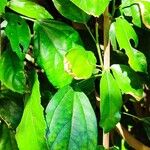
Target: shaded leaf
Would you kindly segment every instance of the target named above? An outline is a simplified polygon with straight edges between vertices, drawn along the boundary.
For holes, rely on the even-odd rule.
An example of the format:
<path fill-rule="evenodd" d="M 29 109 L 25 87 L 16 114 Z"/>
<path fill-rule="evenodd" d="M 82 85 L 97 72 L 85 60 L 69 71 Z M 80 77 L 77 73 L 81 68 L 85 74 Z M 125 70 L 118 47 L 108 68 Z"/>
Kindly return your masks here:
<path fill-rule="evenodd" d="M 4 123 L 0 123 L 0 150 L 18 150 L 17 144 L 15 138 L 15 132 L 10 129 L 8 129 L 8 128 Z"/>
<path fill-rule="evenodd" d="M 115 28 L 116 36 L 118 43 L 120 47 L 120 49 L 124 49 L 129 59 L 129 63 L 132 69 L 136 70 L 134 71 L 145 72 L 146 74 L 147 70 L 147 65 L 146 58 L 143 53 L 135 49 L 131 46 L 130 40 L 133 40 L 135 44 L 135 48 L 137 46 L 138 42 L 138 38 L 134 30 L 130 24 L 124 19 L 120 18 L 117 18 L 115 24 Z"/>
<path fill-rule="evenodd" d="M 9 2 L 9 6 L 8 7 L 14 11 L 28 17 L 39 20 L 44 19 L 53 19 L 53 18 L 45 8 L 37 4 L 36 3 L 29 0 L 12 0 Z"/>
<path fill-rule="evenodd" d="M 111 44 L 113 48 L 113 50 L 117 50 L 117 46 L 116 37 L 115 28 L 115 24 L 113 22 L 110 27 L 109 33 L 109 37 L 111 42 Z"/>
<path fill-rule="evenodd" d="M 150 141 L 150 117 L 144 117 L 146 118 L 142 118 L 143 125 L 147 135 L 147 136 Z"/>
<path fill-rule="evenodd" d="M 5 7 L 7 4 L 7 0 L 1 0 L 0 3 L 0 15 L 2 15 L 5 11 Z"/>
<path fill-rule="evenodd" d="M 83 11 L 70 1 L 68 0 L 62 0 L 64 1 L 60 0 L 53 0 L 53 2 L 57 10 L 65 17 L 75 22 L 84 23 L 85 23 L 89 20 L 90 16 L 89 16 Z"/>
<path fill-rule="evenodd" d="M 70 0 L 81 9 L 87 13 L 87 14 L 92 15 L 96 17 L 98 17 L 104 12 L 110 1 L 111 0 L 93 0 L 95 1 L 91 0 Z"/>
<path fill-rule="evenodd" d="M 111 74 L 109 70 L 106 70 L 103 74 L 100 83 L 100 95 L 101 99 L 100 106 L 100 112 L 101 116 L 100 121 L 100 125 L 103 129 L 105 133 L 111 131 L 120 120 L 121 116 L 120 114 L 120 110 L 122 105 L 122 99 L 121 92 L 117 84 L 117 83 Z"/>
<path fill-rule="evenodd" d="M 97 125 L 95 115 L 93 110 L 86 95 L 82 92 L 77 90 L 78 89 L 75 90 L 69 86 L 65 86 L 57 92 L 48 105 L 46 109 L 46 117 L 49 133 L 48 131 L 47 136 L 49 147 L 49 149 L 57 149 L 72 150 L 70 149 L 79 150 L 88 150 L 95 149 L 97 145 Z"/>
<path fill-rule="evenodd" d="M 20 123 L 18 127 L 17 128 L 16 134 L 16 138 L 19 149 L 20 150 L 37 150 L 46 149 L 47 145 L 46 144 L 45 133 L 46 129 L 46 125 L 43 113 L 43 108 L 40 103 L 40 95 L 38 78 L 36 74 L 35 73 L 35 77 L 32 90 L 31 93 L 31 95 L 26 97 L 26 101 L 24 110 L 22 118 Z"/>
<path fill-rule="evenodd" d="M 96 59 L 93 52 L 89 51 L 84 51 L 86 50 L 82 47 L 80 46 L 76 46 L 78 47 L 75 47 L 69 50 L 69 51 L 65 56 L 65 70 L 76 79 L 87 79 L 91 77 L 89 76 L 91 76 L 93 72 L 96 67 Z"/>
<path fill-rule="evenodd" d="M 140 100 L 142 99 L 144 95 L 143 84 L 141 80 L 135 71 L 128 67 L 129 66 L 116 64 L 111 66 L 111 70 L 113 71 L 113 74 L 118 84 L 118 85 L 122 92 L 123 93 L 132 95 L 136 100 Z"/>
<path fill-rule="evenodd" d="M 9 50 L 5 50 L 7 51 L 3 52 L 2 56 L 0 58 L 0 79 L 5 86 L 15 92 L 22 93 L 24 93 L 25 89 L 26 77 L 25 79 L 24 68 L 24 62 L 20 60 L 19 59 L 15 53 Z"/>
<path fill-rule="evenodd" d="M 10 41 L 11 46 L 13 51 L 16 52 L 16 53 L 21 60 L 23 60 L 25 57 L 25 55 L 28 50 L 30 42 L 31 34 L 30 36 L 30 31 L 28 26 L 24 19 L 23 19 L 17 15 L 12 13 L 7 13 L 6 15 L 6 19 L 8 23 L 5 29 L 6 34 L 8 38 Z"/>
<path fill-rule="evenodd" d="M 50 21 L 47 23 L 35 24 L 34 31 L 35 29 L 34 49 L 35 57 L 37 62 L 44 70 L 50 82 L 55 86 L 59 88 L 71 83 L 72 82 L 72 78 L 64 69 L 64 57 L 68 50 L 75 46 L 77 44 L 81 42 L 78 33 L 72 28 L 63 23 L 56 21 Z"/>
<path fill-rule="evenodd" d="M 19 94 L 12 92 L 8 90 L 1 91 L 0 96 L 0 119 L 4 120 L 9 126 L 11 128 L 15 129 L 18 125 L 21 119 L 22 114 L 23 110 L 23 97 Z"/>

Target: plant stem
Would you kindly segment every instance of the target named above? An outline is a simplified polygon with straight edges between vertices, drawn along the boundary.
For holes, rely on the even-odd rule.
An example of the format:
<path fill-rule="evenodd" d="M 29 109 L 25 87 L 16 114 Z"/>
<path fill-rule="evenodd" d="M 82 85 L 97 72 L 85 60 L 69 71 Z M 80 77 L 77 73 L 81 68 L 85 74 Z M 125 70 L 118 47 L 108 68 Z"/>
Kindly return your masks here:
<path fill-rule="evenodd" d="M 115 4 L 116 0 L 113 0 L 112 3 L 112 14 L 111 12 L 112 16 L 113 17 L 114 17 L 115 11 Z"/>
<path fill-rule="evenodd" d="M 87 24 L 85 22 L 85 27 L 86 27 L 94 42 L 95 44 L 96 42 L 96 40 L 91 31 Z"/>
<path fill-rule="evenodd" d="M 104 36 L 104 70 L 109 69 L 110 67 L 110 44 L 109 35 L 109 31 L 111 20 L 110 20 L 108 7 L 107 7 L 104 13 L 104 34 L 103 32 Z M 103 145 L 105 149 L 109 149 L 109 133 L 107 133 L 105 134 L 104 132 L 103 137 Z"/>
<path fill-rule="evenodd" d="M 23 16 L 21 16 L 22 18 L 33 22 L 37 21 L 37 20 Z"/>
<path fill-rule="evenodd" d="M 100 62 L 101 67 L 102 65 L 102 71 L 103 69 L 103 65 L 104 67 L 103 62 L 102 55 L 100 46 L 99 41 L 99 25 L 97 19 L 96 20 L 95 26 L 96 40 L 96 46 L 99 58 Z"/>
<path fill-rule="evenodd" d="M 140 121 L 142 121 L 142 119 L 138 117 L 128 113 L 124 112 L 121 114 L 124 114 L 128 116 L 132 117 Z"/>

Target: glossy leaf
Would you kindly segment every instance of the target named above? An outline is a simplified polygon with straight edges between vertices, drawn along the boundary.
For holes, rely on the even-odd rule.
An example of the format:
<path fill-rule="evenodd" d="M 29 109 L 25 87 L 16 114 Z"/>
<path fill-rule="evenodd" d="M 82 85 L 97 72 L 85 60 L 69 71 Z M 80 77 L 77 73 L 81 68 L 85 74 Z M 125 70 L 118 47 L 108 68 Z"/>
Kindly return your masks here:
<path fill-rule="evenodd" d="M 49 149 L 56 149 L 73 150 L 71 149 L 78 150 L 92 150 L 96 149 L 97 143 L 97 125 L 95 115 L 93 110 L 90 104 L 88 99 L 84 93 L 76 89 L 74 89 L 69 86 L 65 86 L 57 92 L 48 105 L 46 109 L 46 118 L 48 127 L 47 140 L 48 138 Z"/>
<path fill-rule="evenodd" d="M 13 131 L 6 126 L 6 124 L 2 123 L 0 123 L 0 150 L 18 150 L 17 143 L 16 143 L 14 131 Z"/>
<path fill-rule="evenodd" d="M 31 93 L 31 95 L 26 97 L 26 101 L 24 110 L 22 118 L 20 123 L 18 127 L 17 128 L 16 134 L 16 138 L 19 149 L 20 150 L 37 150 L 46 149 L 47 145 L 46 144 L 45 133 L 46 129 L 46 125 L 43 113 L 43 107 L 41 106 L 40 97 L 39 84 L 37 75 L 35 75 L 35 77 Z"/>
<path fill-rule="evenodd" d="M 87 14 L 92 15 L 96 17 L 98 17 L 104 12 L 106 8 L 109 4 L 110 0 L 93 0 L 95 1 L 91 0 L 70 0 L 81 9 L 87 13 Z"/>
<path fill-rule="evenodd" d="M 117 18 L 115 24 L 115 28 L 116 36 L 120 49 L 124 49 L 129 59 L 129 63 L 132 69 L 136 70 L 134 71 L 145 72 L 146 74 L 147 70 L 147 65 L 146 58 L 143 53 L 135 49 L 131 46 L 130 40 L 133 40 L 135 44 L 135 48 L 137 46 L 138 42 L 138 38 L 134 30 L 130 24 L 124 19 L 120 18 Z"/>
<path fill-rule="evenodd" d="M 116 81 L 111 74 L 109 70 L 106 70 L 103 74 L 100 83 L 100 95 L 101 99 L 100 106 L 100 112 L 101 116 L 100 121 L 100 125 L 103 129 L 105 133 L 111 131 L 120 120 L 121 116 L 120 114 L 120 110 L 122 105 L 122 99 L 121 92 Z"/>
<path fill-rule="evenodd" d="M 91 76 L 93 72 L 96 67 L 96 59 L 93 53 L 94 52 L 88 51 L 84 51 L 86 50 L 82 47 L 80 46 L 76 46 L 78 47 L 75 47 L 69 50 L 69 51 L 65 56 L 65 70 L 70 74 L 76 79 L 87 79 L 91 77 L 89 76 Z"/>
<path fill-rule="evenodd" d="M 6 19 L 8 23 L 5 29 L 6 34 L 8 38 L 10 41 L 11 46 L 13 51 L 16 52 L 16 53 L 21 60 L 23 60 L 25 57 L 25 55 L 28 50 L 30 42 L 31 34 L 30 36 L 30 31 L 28 26 L 24 19 L 23 19 L 17 15 L 16 14 L 8 13 L 6 15 Z"/>
<path fill-rule="evenodd" d="M 135 1 L 131 0 L 122 0 L 121 8 L 120 9 L 122 13 L 124 13 L 125 16 L 131 16 L 132 18 L 132 20 L 133 24 L 141 28 L 142 25 L 140 11 L 139 6 L 137 4 L 133 3 Z"/>
<path fill-rule="evenodd" d="M 39 20 L 44 19 L 53 19 L 53 18 L 45 8 L 41 6 L 30 0 L 12 0 L 9 2 L 9 6 L 8 7 L 14 11 L 28 17 Z"/>
<path fill-rule="evenodd" d="M 44 70 L 50 82 L 55 86 L 59 88 L 71 83 L 72 82 L 72 78 L 64 69 L 64 57 L 68 50 L 75 46 L 75 44 L 76 44 L 80 43 L 80 39 L 78 33 L 70 27 L 63 23 L 56 21 L 50 21 L 47 23 L 36 24 L 34 28 L 35 32 L 35 36 L 34 43 L 35 47 L 34 49 L 35 57 L 37 62 Z"/>
<path fill-rule="evenodd" d="M 85 23 L 89 20 L 90 16 L 89 16 L 83 11 L 74 4 L 69 0 L 62 0 L 64 1 L 60 0 L 53 0 L 53 2 L 57 10 L 65 17 L 75 22 L 84 23 Z"/>
<path fill-rule="evenodd" d="M 127 67 L 129 66 L 116 64 L 111 66 L 111 70 L 113 71 L 113 74 L 118 84 L 118 85 L 122 92 L 123 93 L 132 95 L 137 100 L 141 100 L 143 98 L 144 94 L 143 85 L 141 80 L 135 71 L 134 72 L 131 68 Z"/>
<path fill-rule="evenodd" d="M 5 11 L 5 7 L 7 4 L 7 0 L 1 0 L 0 3 L 0 15 L 2 15 Z"/>
<path fill-rule="evenodd" d="M 22 93 L 24 93 L 25 89 L 25 85 L 26 81 L 24 71 L 24 65 L 23 61 L 20 61 L 16 54 L 14 52 L 7 50 L 4 52 L 3 52 L 2 56 L 0 58 L 0 79 L 3 84 L 8 88 L 15 92 Z"/>

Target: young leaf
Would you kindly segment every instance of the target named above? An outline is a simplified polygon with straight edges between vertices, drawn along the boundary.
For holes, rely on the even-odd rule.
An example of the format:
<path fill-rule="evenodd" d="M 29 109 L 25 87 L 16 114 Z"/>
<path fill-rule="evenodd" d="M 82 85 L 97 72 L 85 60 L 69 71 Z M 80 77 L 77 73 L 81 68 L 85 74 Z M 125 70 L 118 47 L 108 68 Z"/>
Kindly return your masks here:
<path fill-rule="evenodd" d="M 138 38 L 134 30 L 130 24 L 124 19 L 120 18 L 117 18 L 115 24 L 115 28 L 116 36 L 118 43 L 120 47 L 120 49 L 125 49 L 125 51 L 129 59 L 129 63 L 132 69 L 136 70 L 134 71 L 145 72 L 146 74 L 147 70 L 147 65 L 146 58 L 143 53 L 135 49 L 131 46 L 130 40 L 133 40 L 135 44 L 136 47 L 138 43 Z"/>
<path fill-rule="evenodd" d="M 34 50 L 35 56 L 37 62 L 44 70 L 50 82 L 55 86 L 59 88 L 64 86 L 72 82 L 72 78 L 64 69 L 64 57 L 68 50 L 75 46 L 75 44 L 81 43 L 80 42 L 80 38 L 77 32 L 70 27 L 63 23 L 56 21 L 50 21 L 47 23 L 35 24 L 34 28 L 35 32 L 34 46 L 35 46 Z"/>
<path fill-rule="evenodd" d="M 10 41 L 11 46 L 13 51 L 16 52 L 16 53 L 21 60 L 23 60 L 25 57 L 26 52 L 27 52 L 29 47 L 30 41 L 31 36 L 29 28 L 27 24 L 24 19 L 23 19 L 17 15 L 12 13 L 7 13 L 6 15 L 6 19 L 8 23 L 5 29 L 6 34 L 8 38 Z"/>
<path fill-rule="evenodd" d="M 95 115 L 93 110 L 90 104 L 88 99 L 84 93 L 75 89 L 75 90 L 69 86 L 65 86 L 57 92 L 51 100 L 46 109 L 46 118 L 48 127 L 47 140 L 48 138 L 49 149 L 65 149 L 72 150 L 70 149 L 79 150 L 92 150 L 96 149 L 97 143 L 97 125 Z"/>
<path fill-rule="evenodd" d="M 0 3 L 0 17 L 5 11 L 5 7 L 7 4 L 7 0 L 1 0 Z"/>
<path fill-rule="evenodd" d="M 45 8 L 39 5 L 34 2 L 33 2 L 30 0 L 12 0 L 9 2 L 9 6 L 8 7 L 14 11 L 28 17 L 39 20 L 46 19 L 53 19 L 53 18 Z"/>
<path fill-rule="evenodd" d="M 90 16 L 88 15 L 74 4 L 69 0 L 53 0 L 53 2 L 57 10 L 65 17 L 75 22 L 84 23 L 85 23 L 89 20 Z"/>
<path fill-rule="evenodd" d="M 93 0 L 95 1 L 91 0 L 70 0 L 81 9 L 87 13 L 87 14 L 92 15 L 96 17 L 98 17 L 104 12 L 110 1 L 111 0 Z"/>
<path fill-rule="evenodd" d="M 91 74 L 92 76 L 93 71 L 96 67 L 96 59 L 94 55 L 91 51 L 84 51 L 86 50 L 82 47 L 80 46 L 76 46 L 78 47 L 75 47 L 69 50 L 69 51 L 65 56 L 65 70 L 70 74 L 76 79 L 85 79 L 90 78 Z"/>
<path fill-rule="evenodd" d="M 143 85 L 141 80 L 135 71 L 134 72 L 131 68 L 127 67 L 129 66 L 116 64 L 111 66 L 111 70 L 113 71 L 113 74 L 118 84 L 118 85 L 122 92 L 123 93 L 132 95 L 137 100 L 141 100 L 143 98 L 144 94 Z"/>
<path fill-rule="evenodd" d="M 0 150 L 18 150 L 17 143 L 16 143 L 14 131 L 13 131 L 6 126 L 6 124 L 2 123 L 0 123 L 0 131 L 1 129 L 0 136 Z"/>
<path fill-rule="evenodd" d="M 26 81 L 24 71 L 24 62 L 20 60 L 19 59 L 15 53 L 9 50 L 5 50 L 7 51 L 3 52 L 2 56 L 0 58 L 0 79 L 5 86 L 15 92 L 22 93 L 25 91 L 25 85 Z"/>
<path fill-rule="evenodd" d="M 100 83 L 100 95 L 101 99 L 100 106 L 100 112 L 101 116 L 100 121 L 100 125 L 103 129 L 105 133 L 111 131 L 119 121 L 121 117 L 120 112 L 120 111 L 122 104 L 122 99 L 121 92 L 117 84 L 117 83 L 111 74 L 109 70 L 106 70 L 103 74 Z"/>
<path fill-rule="evenodd" d="M 35 78 L 31 93 L 31 95 L 26 97 L 26 102 L 22 118 L 20 123 L 18 127 L 17 128 L 16 134 L 16 138 L 19 149 L 20 150 L 41 150 L 41 149 L 45 150 L 47 146 L 45 137 L 46 125 L 43 113 L 43 107 L 41 106 L 40 97 L 39 85 L 38 78 L 37 74 L 35 74 Z"/>

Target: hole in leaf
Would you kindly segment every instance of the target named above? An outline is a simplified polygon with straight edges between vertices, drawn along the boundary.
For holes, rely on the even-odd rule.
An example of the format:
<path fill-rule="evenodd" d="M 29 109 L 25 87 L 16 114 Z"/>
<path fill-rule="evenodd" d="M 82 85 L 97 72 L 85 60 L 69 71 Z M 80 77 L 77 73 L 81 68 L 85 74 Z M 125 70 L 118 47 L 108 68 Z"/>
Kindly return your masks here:
<path fill-rule="evenodd" d="M 24 49 L 23 46 L 23 45 L 19 43 L 19 47 L 20 47 L 22 54 Z"/>
<path fill-rule="evenodd" d="M 135 47 L 135 43 L 133 39 L 130 39 L 130 43 L 132 47 Z"/>

